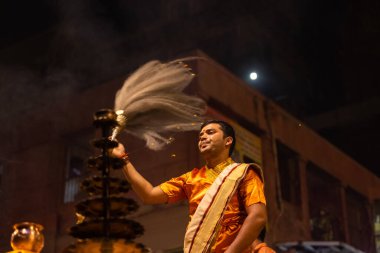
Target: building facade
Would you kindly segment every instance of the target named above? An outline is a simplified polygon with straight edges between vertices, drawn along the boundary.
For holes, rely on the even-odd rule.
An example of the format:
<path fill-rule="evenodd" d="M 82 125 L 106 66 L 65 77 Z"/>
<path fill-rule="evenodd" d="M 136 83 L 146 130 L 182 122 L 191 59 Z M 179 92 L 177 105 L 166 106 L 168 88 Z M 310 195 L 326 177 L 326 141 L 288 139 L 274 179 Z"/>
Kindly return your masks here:
<path fill-rule="evenodd" d="M 263 167 L 269 219 L 267 230 L 267 242 L 274 246 L 279 243 L 291 241 L 343 241 L 365 252 L 376 252 L 374 222 L 379 212 L 375 207 L 380 198 L 380 179 L 317 134 L 302 122 L 259 93 L 199 50 L 192 53 L 203 58 L 190 63 L 196 76 L 188 92 L 202 97 L 209 106 L 207 117 L 223 119 L 231 123 L 236 128 L 238 145 L 234 157 L 238 161 L 259 163 Z M 0 147 L 7 149 L 7 159 L 3 159 L 0 165 L 1 200 L 0 221 L 0 252 L 11 250 L 8 243 L 13 224 L 23 221 L 32 221 L 43 224 L 46 241 L 43 253 L 59 253 L 75 239 L 68 236 L 68 228 L 75 224 L 75 202 L 84 197 L 79 188 L 79 182 L 92 173 L 85 166 L 86 159 L 95 152 L 88 142 L 97 134 L 92 125 L 92 114 L 102 108 L 113 108 L 114 93 L 121 87 L 123 79 L 117 79 L 83 91 L 71 97 L 59 100 L 41 112 L 36 112 L 33 118 L 21 119 L 17 126 L 8 126 L 11 135 L 18 137 Z M 124 142 L 134 164 L 145 177 L 155 185 L 203 164 L 197 150 L 197 132 L 173 135 L 175 141 L 160 152 L 151 151 L 144 147 L 144 143 L 131 136 L 121 135 L 120 140 Z M 173 205 L 141 206 L 138 212 L 131 217 L 142 224 L 147 232 L 138 240 L 156 252 L 179 252 L 188 220 L 186 202 Z M 117 176 L 123 177 L 121 173 L 115 172 Z M 135 198 L 134 193 L 129 193 L 130 197 Z"/>

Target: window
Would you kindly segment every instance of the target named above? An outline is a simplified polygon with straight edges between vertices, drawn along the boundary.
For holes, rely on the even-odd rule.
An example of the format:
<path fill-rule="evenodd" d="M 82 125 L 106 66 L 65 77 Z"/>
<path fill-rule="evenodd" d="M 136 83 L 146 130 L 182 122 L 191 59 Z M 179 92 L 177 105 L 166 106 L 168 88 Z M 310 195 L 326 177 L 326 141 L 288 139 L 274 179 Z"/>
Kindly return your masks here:
<path fill-rule="evenodd" d="M 375 200 L 374 203 L 374 226 L 375 238 L 376 248 L 376 252 L 380 252 L 380 200 Z"/>
<path fill-rule="evenodd" d="M 312 163 L 307 163 L 307 181 L 310 218 L 310 224 L 312 239 L 320 241 L 330 241 L 334 240 L 339 241 L 343 241 L 344 239 L 343 227 L 344 221 L 342 217 L 342 209 L 341 186 L 340 181 Z"/>
<path fill-rule="evenodd" d="M 64 203 L 73 202 L 80 189 L 80 184 L 84 177 L 86 173 L 86 164 L 89 154 L 90 156 L 89 150 L 80 146 L 74 145 L 68 148 L 67 166 L 66 173 L 66 179 L 64 195 Z"/>
<path fill-rule="evenodd" d="M 298 154 L 283 144 L 277 141 L 277 152 L 279 172 L 280 178 L 282 198 L 287 201 L 295 205 L 300 205 L 301 200 L 300 191 L 300 176 L 298 162 Z"/>
<path fill-rule="evenodd" d="M 0 162 L 0 195 L 2 191 L 2 182 L 4 171 L 4 163 Z"/>
<path fill-rule="evenodd" d="M 347 188 L 346 191 L 347 218 L 349 232 L 351 244 L 355 247 L 359 248 L 365 252 L 370 252 L 375 246 L 374 237 L 374 231 L 370 217 L 370 212 L 369 203 L 367 199 L 362 195 L 357 192 L 351 188 Z"/>

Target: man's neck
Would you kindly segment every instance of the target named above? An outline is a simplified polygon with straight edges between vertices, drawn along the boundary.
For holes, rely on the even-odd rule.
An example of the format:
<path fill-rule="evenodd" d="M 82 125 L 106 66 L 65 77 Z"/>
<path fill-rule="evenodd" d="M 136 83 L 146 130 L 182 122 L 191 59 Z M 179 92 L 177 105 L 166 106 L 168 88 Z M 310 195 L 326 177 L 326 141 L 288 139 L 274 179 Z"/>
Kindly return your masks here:
<path fill-rule="evenodd" d="M 207 167 L 212 168 L 213 168 L 219 164 L 225 161 L 229 158 L 229 156 L 225 156 L 225 155 L 223 156 L 215 157 L 207 159 L 206 158 L 206 163 Z"/>

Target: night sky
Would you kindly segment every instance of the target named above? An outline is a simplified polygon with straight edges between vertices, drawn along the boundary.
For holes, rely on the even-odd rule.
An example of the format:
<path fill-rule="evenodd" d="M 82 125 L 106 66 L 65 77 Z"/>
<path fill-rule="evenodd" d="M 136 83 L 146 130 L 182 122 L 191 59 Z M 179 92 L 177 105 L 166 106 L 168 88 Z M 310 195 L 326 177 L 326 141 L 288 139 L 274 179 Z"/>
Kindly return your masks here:
<path fill-rule="evenodd" d="M 326 1 L 309 0 L 277 1 L 243 1 L 231 2 L 209 1 L 199 4 L 203 1 L 151 1 L 93 0 L 15 1 L 0 1 L 0 101 L 3 109 L 0 113 L 0 121 L 13 120 L 14 113 L 25 112 L 42 107 L 63 94 L 68 95 L 112 79 L 124 76 L 146 61 L 156 58 L 167 60 L 183 52 L 199 48 L 294 115 L 307 123 L 334 144 L 380 176 L 380 162 L 375 158 L 379 148 L 380 108 L 366 106 L 371 101 L 378 105 L 380 80 L 378 70 L 380 55 L 380 1 L 371 0 L 363 1 L 348 0 Z M 358 113 L 345 112 L 348 119 L 324 128 L 314 126 L 316 116 L 332 112 L 348 106 L 360 108 Z M 249 81 L 248 76 L 251 70 L 257 71 L 260 77 L 255 81 Z"/>

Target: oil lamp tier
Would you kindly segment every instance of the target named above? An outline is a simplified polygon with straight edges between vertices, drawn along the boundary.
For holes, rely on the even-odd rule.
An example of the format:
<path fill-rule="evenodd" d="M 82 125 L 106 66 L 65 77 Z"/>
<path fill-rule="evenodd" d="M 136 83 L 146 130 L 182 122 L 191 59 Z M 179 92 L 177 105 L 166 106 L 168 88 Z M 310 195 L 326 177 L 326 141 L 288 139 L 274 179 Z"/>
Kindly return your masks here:
<path fill-rule="evenodd" d="M 102 109 L 94 114 L 94 125 L 101 130 L 101 137 L 93 141 L 92 144 L 95 148 L 100 149 L 100 154 L 89 158 L 87 164 L 88 168 L 92 170 L 95 174 L 83 180 L 80 186 L 81 190 L 85 191 L 90 197 L 80 201 L 75 205 L 76 209 L 77 223 L 69 229 L 70 235 L 76 238 L 76 242 L 65 249 L 64 253 L 141 253 L 150 252 L 141 244 L 133 242 L 134 239 L 140 236 L 144 233 L 144 229 L 138 222 L 128 219 L 128 215 L 137 210 L 138 206 L 137 202 L 122 195 L 130 190 L 130 185 L 126 180 L 110 176 L 111 169 L 116 170 L 125 167 L 125 160 L 110 156 L 112 149 L 118 146 L 119 144 L 115 138 L 125 125 L 126 119 L 124 115 L 116 113 L 112 110 L 108 109 Z"/>

